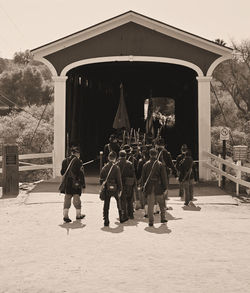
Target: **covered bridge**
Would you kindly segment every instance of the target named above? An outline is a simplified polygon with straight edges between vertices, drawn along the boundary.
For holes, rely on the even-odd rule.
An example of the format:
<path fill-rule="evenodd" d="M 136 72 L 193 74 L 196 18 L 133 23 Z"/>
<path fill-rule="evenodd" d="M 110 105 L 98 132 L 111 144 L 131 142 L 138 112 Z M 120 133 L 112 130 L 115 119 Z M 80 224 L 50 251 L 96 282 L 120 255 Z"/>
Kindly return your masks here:
<path fill-rule="evenodd" d="M 215 43 L 132 11 L 128 12 L 40 47 L 32 50 L 35 59 L 40 61 L 47 65 L 52 73 L 54 81 L 54 153 L 53 164 L 55 177 L 60 174 L 61 162 L 65 157 L 66 145 L 78 143 L 86 159 L 93 157 L 101 150 L 108 137 L 119 102 L 119 86 L 122 81 L 124 88 L 124 95 L 132 128 L 141 128 L 144 122 L 144 103 L 149 96 L 170 98 L 174 100 L 175 108 L 175 125 L 166 132 L 168 150 L 175 156 L 179 151 L 181 144 L 186 143 L 191 147 L 194 158 L 200 160 L 199 173 L 200 179 L 208 180 L 208 174 L 202 163 L 206 158 L 204 152 L 211 150 L 210 125 L 210 85 L 213 71 L 218 64 L 232 56 L 232 49 Z"/>

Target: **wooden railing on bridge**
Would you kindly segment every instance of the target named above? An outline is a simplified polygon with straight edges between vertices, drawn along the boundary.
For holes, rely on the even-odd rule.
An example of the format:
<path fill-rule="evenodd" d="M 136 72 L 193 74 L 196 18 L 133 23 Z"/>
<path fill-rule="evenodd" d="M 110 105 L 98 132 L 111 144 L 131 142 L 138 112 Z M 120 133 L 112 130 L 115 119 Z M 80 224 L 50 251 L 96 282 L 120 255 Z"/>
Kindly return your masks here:
<path fill-rule="evenodd" d="M 53 157 L 53 153 L 39 153 L 35 154 L 23 154 L 19 155 L 19 171 L 26 171 L 33 170 L 48 169 L 53 168 L 53 164 L 35 164 L 27 162 L 23 162 L 22 160 L 38 159 L 45 158 L 51 158 Z M 2 156 L 0 156 L 0 162 L 2 162 Z M 0 168 L 0 173 L 2 173 L 2 168 Z M 26 165 L 24 166 L 21 165 Z"/>
<path fill-rule="evenodd" d="M 210 153 L 206 152 L 206 154 L 208 158 L 207 162 L 203 162 L 204 166 L 218 174 L 218 184 L 220 188 L 221 186 L 222 176 L 223 176 L 236 183 L 236 193 L 238 196 L 239 192 L 239 186 L 241 185 L 246 187 L 250 189 L 250 182 L 246 181 L 242 179 L 242 174 L 243 172 L 249 174 L 250 174 L 250 168 L 242 166 L 240 161 L 239 160 L 236 164 L 232 162 L 230 162 Z M 222 170 L 222 166 L 223 164 L 234 170 L 235 170 L 235 175 L 230 174 Z"/>

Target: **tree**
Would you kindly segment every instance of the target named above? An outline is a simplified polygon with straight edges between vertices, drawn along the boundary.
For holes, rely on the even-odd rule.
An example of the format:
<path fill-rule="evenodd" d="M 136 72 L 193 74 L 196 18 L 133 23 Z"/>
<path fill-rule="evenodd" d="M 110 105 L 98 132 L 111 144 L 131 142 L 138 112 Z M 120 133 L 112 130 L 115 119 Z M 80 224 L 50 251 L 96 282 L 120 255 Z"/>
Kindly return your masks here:
<path fill-rule="evenodd" d="M 220 83 L 219 88 L 224 91 L 228 93 L 233 100 L 236 106 L 241 117 L 246 121 L 250 120 L 250 41 L 244 41 L 238 45 L 233 42 L 234 52 L 234 56 L 232 60 L 225 61 L 218 66 L 214 72 L 214 79 Z"/>
<path fill-rule="evenodd" d="M 52 101 L 53 97 L 53 88 L 51 80 L 47 80 L 45 81 L 40 71 L 39 72 L 39 67 L 29 65 L 24 67 L 19 68 L 15 67 L 12 70 L 3 72 L 0 76 L 0 93 L 1 93 L 16 104 L 22 107 L 27 105 L 30 106 L 34 104 L 40 105 L 42 104 L 46 104 Z"/>
<path fill-rule="evenodd" d="M 16 52 L 14 55 L 14 56 L 13 60 L 15 64 L 22 65 L 26 66 L 27 65 L 33 60 L 33 57 L 29 50 L 25 50 L 24 52 L 20 51 L 21 52 Z"/>

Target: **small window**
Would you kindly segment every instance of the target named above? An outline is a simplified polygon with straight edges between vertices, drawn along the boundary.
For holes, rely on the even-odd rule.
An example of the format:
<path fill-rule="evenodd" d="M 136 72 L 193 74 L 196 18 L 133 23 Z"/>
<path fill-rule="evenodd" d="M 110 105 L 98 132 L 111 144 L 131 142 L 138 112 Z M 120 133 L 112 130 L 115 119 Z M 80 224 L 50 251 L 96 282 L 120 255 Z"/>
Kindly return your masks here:
<path fill-rule="evenodd" d="M 152 115 L 154 120 L 158 120 L 159 123 L 163 126 L 165 126 L 171 128 L 175 126 L 175 100 L 171 98 L 163 97 L 152 97 Z M 149 112 L 149 106 L 150 102 L 149 99 L 146 99 L 144 105 L 144 119 L 146 120 L 148 116 Z"/>

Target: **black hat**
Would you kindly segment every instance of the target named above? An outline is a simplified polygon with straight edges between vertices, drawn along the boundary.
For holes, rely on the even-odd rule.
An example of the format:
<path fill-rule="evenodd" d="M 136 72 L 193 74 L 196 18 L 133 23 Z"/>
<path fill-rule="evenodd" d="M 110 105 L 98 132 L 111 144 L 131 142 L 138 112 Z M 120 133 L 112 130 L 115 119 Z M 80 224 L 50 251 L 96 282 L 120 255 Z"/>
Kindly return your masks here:
<path fill-rule="evenodd" d="M 187 151 L 188 149 L 187 145 L 185 144 L 183 144 L 181 148 L 181 151 Z"/>
<path fill-rule="evenodd" d="M 126 157 L 127 154 L 125 150 L 121 150 L 120 152 L 119 150 L 119 157 L 123 158 L 127 158 Z"/>
<path fill-rule="evenodd" d="M 149 155 L 152 157 L 156 157 L 158 155 L 158 151 L 154 148 L 151 148 L 149 152 Z"/>
<path fill-rule="evenodd" d="M 130 153 L 132 149 L 131 148 L 131 147 L 127 144 L 123 146 L 123 150 L 127 152 L 125 153 Z"/>
<path fill-rule="evenodd" d="M 72 147 L 71 148 L 71 153 L 80 153 L 80 151 L 78 147 L 74 146 Z"/>
<path fill-rule="evenodd" d="M 156 142 L 157 146 L 158 145 L 164 146 L 165 144 L 165 142 L 163 138 L 159 138 Z"/>

